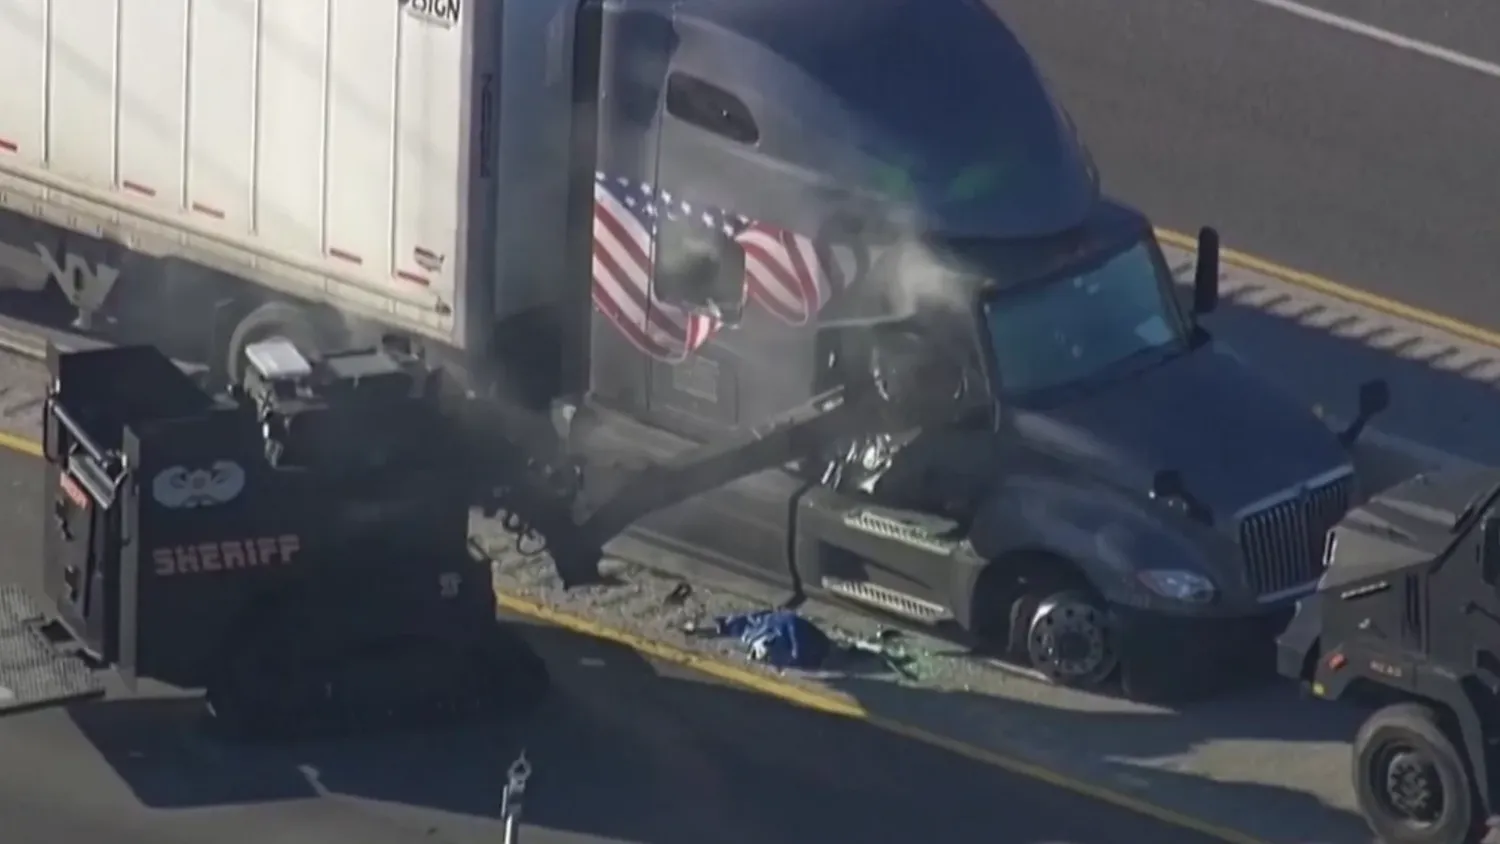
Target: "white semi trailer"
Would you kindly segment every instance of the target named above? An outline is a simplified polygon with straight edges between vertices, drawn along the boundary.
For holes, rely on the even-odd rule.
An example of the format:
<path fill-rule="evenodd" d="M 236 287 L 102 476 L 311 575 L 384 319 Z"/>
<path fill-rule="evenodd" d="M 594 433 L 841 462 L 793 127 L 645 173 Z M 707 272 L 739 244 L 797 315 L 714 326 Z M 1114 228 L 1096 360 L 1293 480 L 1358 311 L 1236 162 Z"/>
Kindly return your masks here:
<path fill-rule="evenodd" d="M 248 342 L 278 332 L 318 346 L 341 345 L 364 330 L 393 331 L 450 349 L 468 350 L 490 337 L 495 322 L 542 305 L 548 290 L 535 283 L 564 252 L 567 120 L 546 114 L 549 105 L 567 108 L 573 16 L 566 4 L 508 4 L 503 29 L 497 2 L 419 0 L 0 0 L 0 211 L 0 286 L 65 302 L 78 326 L 163 345 L 172 352 L 232 369 L 231 359 Z M 536 81 L 504 92 L 495 80 L 511 75 Z M 527 114 L 527 120 L 500 121 L 500 112 Z"/>

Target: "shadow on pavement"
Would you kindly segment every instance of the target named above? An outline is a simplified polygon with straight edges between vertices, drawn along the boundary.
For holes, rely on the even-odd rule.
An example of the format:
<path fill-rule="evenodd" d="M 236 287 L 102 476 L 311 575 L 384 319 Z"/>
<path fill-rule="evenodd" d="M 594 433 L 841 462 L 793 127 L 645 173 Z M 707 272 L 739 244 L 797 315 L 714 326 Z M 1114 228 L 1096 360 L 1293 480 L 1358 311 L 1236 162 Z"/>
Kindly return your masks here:
<path fill-rule="evenodd" d="M 1310 404 L 1318 404 L 1345 420 L 1353 414 L 1357 384 L 1373 377 L 1389 381 L 1393 398 L 1391 408 L 1374 423 L 1384 433 L 1420 443 L 1476 463 L 1500 464 L 1500 388 L 1500 351 L 1362 310 L 1338 301 L 1300 293 L 1290 294 L 1286 285 L 1264 283 L 1232 267 L 1226 274 L 1221 309 L 1207 320 L 1215 335 L 1256 368 Z"/>
<path fill-rule="evenodd" d="M 940 828 L 942 841 L 993 842 L 995 828 L 1004 824 L 1007 843 L 1114 844 L 1120 840 L 1200 841 L 1177 830 L 846 719 L 799 709 L 762 696 L 680 677 L 664 677 L 632 651 L 552 628 L 530 627 L 526 633 L 557 673 L 553 704 L 527 719 L 508 725 L 283 748 L 248 749 L 221 745 L 197 736 L 191 726 L 196 706 L 192 701 L 131 700 L 76 708 L 72 719 L 140 800 L 150 808 L 183 809 L 330 795 L 415 806 L 482 818 L 496 816 L 505 768 L 523 746 L 535 765 L 524 816 L 530 828 L 662 844 L 860 841 L 907 842 L 927 839 Z"/>
<path fill-rule="evenodd" d="M 1329 805 L 1313 793 L 1276 782 L 1275 766 L 1316 745 L 1344 744 L 1354 733 L 1360 715 L 1348 708 L 1299 700 L 1285 688 L 1271 686 L 1170 711 L 1144 707 L 1064 708 L 1019 696 L 1003 697 L 959 691 L 933 691 L 899 687 L 891 683 L 854 678 L 835 680 L 829 684 L 877 716 L 908 725 L 967 724 L 986 731 L 987 745 L 1007 748 L 1006 755 L 1025 760 L 1270 841 L 1355 841 L 1366 830 L 1362 819 L 1342 808 Z M 1230 776 L 1236 770 L 1261 776 L 1265 781 L 1251 782 L 1216 779 L 1177 763 L 1192 752 L 1194 768 L 1220 762 L 1219 770 Z M 1325 754 L 1333 764 L 1325 773 L 1340 783 L 1348 780 L 1347 751 Z M 1280 746 L 1268 756 L 1267 741 Z"/>

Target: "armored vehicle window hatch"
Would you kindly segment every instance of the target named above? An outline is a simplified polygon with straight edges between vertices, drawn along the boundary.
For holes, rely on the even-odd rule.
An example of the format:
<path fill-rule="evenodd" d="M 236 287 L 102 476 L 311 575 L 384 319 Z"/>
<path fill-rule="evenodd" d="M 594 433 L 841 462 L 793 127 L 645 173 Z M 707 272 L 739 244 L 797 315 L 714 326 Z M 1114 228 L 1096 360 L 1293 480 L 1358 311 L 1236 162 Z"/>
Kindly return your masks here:
<path fill-rule="evenodd" d="M 305 378 L 312 374 L 312 365 L 297 349 L 293 343 L 283 338 L 276 338 L 247 346 L 245 352 L 248 364 L 261 377 L 269 381 L 293 381 Z"/>

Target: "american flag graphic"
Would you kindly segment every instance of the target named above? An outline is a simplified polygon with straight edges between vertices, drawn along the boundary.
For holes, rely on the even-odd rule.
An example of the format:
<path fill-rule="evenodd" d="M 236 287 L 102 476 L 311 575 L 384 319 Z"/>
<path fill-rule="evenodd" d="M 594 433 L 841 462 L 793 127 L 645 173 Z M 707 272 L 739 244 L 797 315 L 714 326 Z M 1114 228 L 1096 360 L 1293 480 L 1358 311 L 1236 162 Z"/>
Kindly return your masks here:
<path fill-rule="evenodd" d="M 648 184 L 596 172 L 592 272 L 594 305 L 636 348 L 659 360 L 676 363 L 707 343 L 723 325 L 710 315 L 690 313 L 657 300 L 652 293 L 656 222 L 663 220 L 690 222 L 732 237 L 744 249 L 747 297 L 790 326 L 804 325 L 821 310 L 847 276 L 846 268 L 821 262 L 809 237 L 725 211 L 684 201 Z"/>

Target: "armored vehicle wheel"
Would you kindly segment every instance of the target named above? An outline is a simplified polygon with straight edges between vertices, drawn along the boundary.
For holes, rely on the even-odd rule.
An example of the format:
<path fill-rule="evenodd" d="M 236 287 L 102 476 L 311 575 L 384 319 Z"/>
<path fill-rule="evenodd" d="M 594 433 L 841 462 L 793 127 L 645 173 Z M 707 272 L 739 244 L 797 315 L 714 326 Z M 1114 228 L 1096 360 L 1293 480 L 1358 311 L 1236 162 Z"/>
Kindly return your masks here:
<path fill-rule="evenodd" d="M 1478 812 L 1465 758 L 1433 708 L 1416 702 L 1388 706 L 1376 712 L 1360 728 L 1353 746 L 1353 783 L 1361 811 L 1378 837 L 1388 844 L 1478 844 L 1486 831 Z"/>
<path fill-rule="evenodd" d="M 1012 616 L 1024 633 L 1015 649 L 1033 669 L 1060 685 L 1082 688 L 1096 687 L 1113 675 L 1120 661 L 1107 607 L 1090 593 L 1079 588 L 1038 585 L 1016 603 Z"/>

